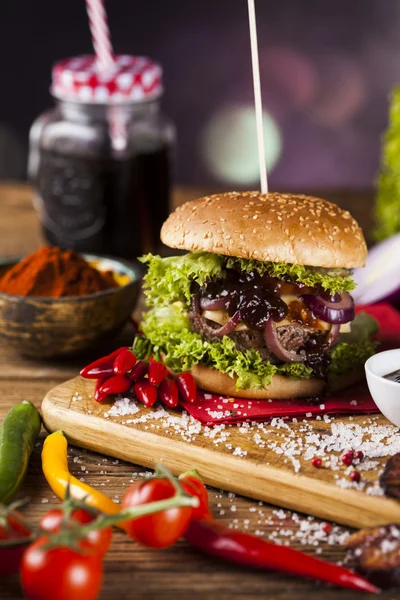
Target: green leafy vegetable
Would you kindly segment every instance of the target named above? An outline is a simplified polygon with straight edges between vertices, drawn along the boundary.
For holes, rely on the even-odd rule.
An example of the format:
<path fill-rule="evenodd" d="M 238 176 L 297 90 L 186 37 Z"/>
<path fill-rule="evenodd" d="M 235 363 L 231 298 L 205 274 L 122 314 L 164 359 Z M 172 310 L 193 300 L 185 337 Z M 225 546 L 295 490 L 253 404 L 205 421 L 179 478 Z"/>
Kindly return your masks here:
<path fill-rule="evenodd" d="M 355 286 L 354 282 L 349 275 L 349 271 L 345 269 L 327 269 L 311 267 L 307 267 L 302 265 L 282 263 L 264 262 L 233 257 L 229 257 L 226 263 L 227 268 L 240 268 L 241 270 L 249 272 L 254 270 L 260 273 L 261 275 L 266 274 L 272 277 L 282 278 L 284 276 L 288 277 L 291 281 L 304 283 L 306 285 L 312 287 L 319 285 L 326 291 L 332 293 L 338 293 L 347 292 L 353 290 Z"/>
<path fill-rule="evenodd" d="M 400 88 L 396 88 L 393 92 L 391 100 L 389 119 L 389 126 L 386 132 L 384 140 L 382 163 L 381 172 L 377 184 L 377 191 L 376 214 L 377 226 L 374 235 L 377 240 L 381 240 L 394 234 L 400 232 Z"/>
<path fill-rule="evenodd" d="M 243 389 L 251 387 L 258 388 L 268 385 L 275 374 L 285 375 L 296 379 L 309 379 L 312 375 L 312 369 L 301 363 L 288 363 L 281 365 L 275 365 L 263 360 L 257 350 L 240 351 L 236 349 L 233 341 L 225 335 L 218 344 L 205 340 L 197 333 L 190 331 L 188 318 L 179 304 L 166 307 L 156 307 L 145 314 L 141 326 L 144 332 L 156 351 L 164 352 L 166 362 L 172 369 L 177 371 L 190 369 L 193 365 L 200 362 L 237 378 L 237 389 Z M 365 360 L 374 353 L 375 344 L 367 338 L 376 328 L 376 321 L 367 315 L 358 315 L 353 323 L 354 329 L 352 334 L 343 334 L 339 344 L 330 351 L 332 361 L 328 372 L 330 376 L 337 376 L 348 370 L 362 365 Z"/>
<path fill-rule="evenodd" d="M 247 272 L 255 270 L 262 274 L 266 273 L 272 277 L 281 277 L 285 276 L 293 282 L 301 282 L 311 287 L 319 285 L 325 290 L 333 294 L 350 291 L 354 288 L 354 283 L 346 269 L 323 269 L 290 264 L 266 262 L 229 257 L 204 252 L 164 258 L 148 254 L 140 259 L 149 266 L 145 277 L 146 301 L 148 306 L 167 306 L 174 302 L 179 301 L 189 306 L 191 295 L 191 286 L 193 282 L 201 286 L 210 280 L 214 280 L 224 276 L 225 268 L 238 268 Z"/>
<path fill-rule="evenodd" d="M 339 344 L 345 342 L 349 344 L 355 343 L 359 343 L 364 340 L 376 335 L 379 330 L 379 326 L 376 320 L 371 316 L 364 312 L 360 312 L 351 323 L 351 332 L 340 334 L 338 341 Z"/>
<path fill-rule="evenodd" d="M 346 372 L 352 370 L 362 367 L 366 360 L 376 352 L 376 342 L 370 339 L 364 339 L 358 343 L 346 343 L 344 342 L 337 345 L 331 350 L 330 355 L 332 359 L 332 362 L 328 369 L 328 376 L 330 380 L 334 377 L 340 376 Z"/>
<path fill-rule="evenodd" d="M 150 342 L 153 352 L 163 354 L 168 365 L 176 371 L 185 370 L 200 362 L 237 378 L 237 388 L 264 387 L 270 383 L 273 375 L 278 374 L 300 379 L 309 379 L 312 375 L 312 369 L 301 363 L 290 363 L 275 365 L 263 360 L 257 350 L 240 351 L 236 349 L 233 340 L 226 336 L 216 343 L 205 340 L 197 333 L 190 331 L 188 318 L 185 309 L 190 303 L 193 282 L 201 286 L 208 281 L 224 277 L 226 268 L 237 268 L 248 272 L 254 270 L 272 277 L 286 277 L 293 282 L 301 282 L 311 287 L 318 285 L 332 293 L 353 290 L 354 284 L 347 270 L 335 269 L 320 269 L 291 264 L 263 262 L 222 256 L 204 252 L 166 258 L 149 255 L 140 259 L 149 266 L 145 279 L 146 305 L 153 307 L 144 317 L 141 326 L 146 337 L 138 339 L 134 350 L 139 358 L 150 351 L 146 338 Z M 332 361 L 328 373 L 335 376 L 365 361 L 374 351 L 373 343 L 369 341 L 367 331 L 371 331 L 371 318 L 366 314 L 357 325 L 361 315 L 353 322 L 352 334 L 343 334 L 339 343 L 331 352 Z"/>
<path fill-rule="evenodd" d="M 167 306 L 174 302 L 179 301 L 189 304 L 191 296 L 190 290 L 192 282 L 197 282 L 201 287 L 208 280 L 220 277 L 223 273 L 224 261 L 222 256 L 205 252 L 199 253 L 189 253 L 185 255 L 163 258 L 149 254 L 141 258 L 141 262 L 148 264 L 148 270 L 144 278 L 146 291 L 146 302 L 148 306 L 159 305 Z"/>
<path fill-rule="evenodd" d="M 377 333 L 379 328 L 375 319 L 366 313 L 359 313 L 352 323 L 351 332 L 340 335 L 336 345 L 331 349 L 330 354 L 332 361 L 327 373 L 330 379 L 341 375 L 347 371 L 360 368 L 368 358 L 374 354 L 376 350 L 376 342 L 370 338 Z"/>

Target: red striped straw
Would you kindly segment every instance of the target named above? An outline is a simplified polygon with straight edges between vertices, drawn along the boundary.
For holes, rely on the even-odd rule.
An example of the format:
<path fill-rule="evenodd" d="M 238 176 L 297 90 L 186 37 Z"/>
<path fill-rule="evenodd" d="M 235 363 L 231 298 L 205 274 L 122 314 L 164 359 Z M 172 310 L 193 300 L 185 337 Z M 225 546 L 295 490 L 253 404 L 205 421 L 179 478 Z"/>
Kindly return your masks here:
<path fill-rule="evenodd" d="M 86 5 L 93 46 L 98 63 L 99 70 L 103 71 L 112 68 L 114 64 L 113 52 L 108 21 L 103 0 L 86 0 Z"/>
<path fill-rule="evenodd" d="M 86 5 L 93 46 L 97 61 L 98 68 L 100 72 L 106 72 L 112 69 L 115 64 L 108 21 L 103 0 L 86 0 Z M 107 111 L 109 131 L 112 147 L 117 151 L 122 150 L 126 147 L 127 139 L 126 122 L 117 106 L 110 106 Z"/>

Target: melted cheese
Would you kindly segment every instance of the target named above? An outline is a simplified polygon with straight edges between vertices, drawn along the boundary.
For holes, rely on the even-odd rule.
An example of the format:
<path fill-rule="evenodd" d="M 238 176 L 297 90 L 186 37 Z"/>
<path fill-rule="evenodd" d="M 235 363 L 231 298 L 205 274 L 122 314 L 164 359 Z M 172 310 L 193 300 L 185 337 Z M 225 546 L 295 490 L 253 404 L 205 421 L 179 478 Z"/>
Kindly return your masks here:
<path fill-rule="evenodd" d="M 342 324 L 340 327 L 340 333 L 350 333 L 351 331 L 351 322 L 347 322 L 349 323 Z"/>
<path fill-rule="evenodd" d="M 282 294 L 281 299 L 289 306 L 290 303 L 294 301 L 298 301 L 299 299 L 299 297 L 293 294 Z"/>
<path fill-rule="evenodd" d="M 202 310 L 202 317 L 219 324 L 222 326 L 226 324 L 230 319 L 230 318 L 226 310 L 215 310 L 211 311 L 207 310 Z M 249 329 L 245 324 L 241 322 L 235 327 L 235 331 L 241 331 Z"/>

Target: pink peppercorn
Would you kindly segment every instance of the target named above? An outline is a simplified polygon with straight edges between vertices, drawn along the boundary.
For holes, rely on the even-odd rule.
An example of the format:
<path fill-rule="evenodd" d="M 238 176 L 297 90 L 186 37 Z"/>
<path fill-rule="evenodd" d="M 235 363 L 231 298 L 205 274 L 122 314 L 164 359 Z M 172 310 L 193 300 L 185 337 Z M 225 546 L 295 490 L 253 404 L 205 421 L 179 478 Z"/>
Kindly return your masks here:
<path fill-rule="evenodd" d="M 356 452 L 355 457 L 355 458 L 361 462 L 364 458 L 364 453 L 360 450 Z"/>
<path fill-rule="evenodd" d="M 322 529 L 325 533 L 330 534 L 332 531 L 332 525 L 330 523 L 326 523 L 326 522 L 322 524 Z"/>
<path fill-rule="evenodd" d="M 312 466 L 316 468 L 320 468 L 322 465 L 322 459 L 318 457 L 314 457 L 312 460 Z"/>
<path fill-rule="evenodd" d="M 353 462 L 354 458 L 354 454 L 352 450 L 348 450 L 342 457 L 342 463 L 346 465 L 346 466 L 350 466 Z"/>
<path fill-rule="evenodd" d="M 360 473 L 357 471 L 352 471 L 350 474 L 350 479 L 353 481 L 358 483 L 360 481 L 361 477 Z"/>

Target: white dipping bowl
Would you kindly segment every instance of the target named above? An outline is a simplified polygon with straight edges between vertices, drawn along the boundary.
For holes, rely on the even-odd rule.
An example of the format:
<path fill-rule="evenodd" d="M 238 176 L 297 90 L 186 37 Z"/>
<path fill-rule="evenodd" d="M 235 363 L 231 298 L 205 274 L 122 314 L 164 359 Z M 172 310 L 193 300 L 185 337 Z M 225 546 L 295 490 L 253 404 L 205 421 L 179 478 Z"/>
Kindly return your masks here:
<path fill-rule="evenodd" d="M 385 417 L 395 425 L 400 427 L 400 384 L 383 378 L 383 376 L 400 369 L 400 348 L 378 353 L 369 358 L 365 364 L 366 378 L 371 395 L 376 404 Z"/>

